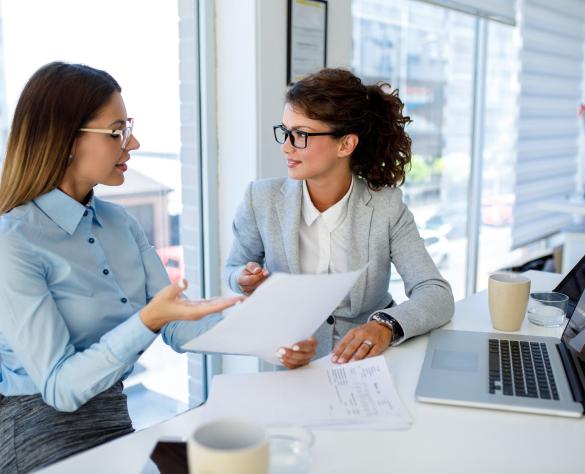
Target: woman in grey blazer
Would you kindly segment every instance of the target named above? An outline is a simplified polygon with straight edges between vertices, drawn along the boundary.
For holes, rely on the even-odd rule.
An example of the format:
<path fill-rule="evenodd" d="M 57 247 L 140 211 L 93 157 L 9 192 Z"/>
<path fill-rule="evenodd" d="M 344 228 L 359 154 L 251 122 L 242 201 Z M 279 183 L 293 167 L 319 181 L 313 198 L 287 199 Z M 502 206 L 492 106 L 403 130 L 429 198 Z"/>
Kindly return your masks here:
<path fill-rule="evenodd" d="M 349 294 L 311 339 L 277 351 L 282 362 L 288 369 L 305 365 L 314 357 L 332 353 L 332 361 L 340 363 L 377 355 L 406 339 L 424 333 L 449 321 L 453 313 L 453 298 L 450 286 L 441 276 L 425 248 L 412 215 L 402 200 L 401 185 L 411 158 L 411 141 L 404 129 L 411 119 L 403 114 L 403 104 L 395 91 L 391 92 L 388 84 L 365 85 L 350 72 L 342 69 L 324 69 L 291 86 L 287 93 L 282 123 L 274 126 L 274 134 L 287 160 L 288 178 L 267 179 L 250 183 L 233 222 L 234 242 L 225 267 L 225 276 L 230 287 L 235 291 L 249 294 L 273 272 L 316 273 L 358 270 L 368 265 Z M 403 279 L 408 301 L 397 305 L 388 291 L 392 262 Z"/>

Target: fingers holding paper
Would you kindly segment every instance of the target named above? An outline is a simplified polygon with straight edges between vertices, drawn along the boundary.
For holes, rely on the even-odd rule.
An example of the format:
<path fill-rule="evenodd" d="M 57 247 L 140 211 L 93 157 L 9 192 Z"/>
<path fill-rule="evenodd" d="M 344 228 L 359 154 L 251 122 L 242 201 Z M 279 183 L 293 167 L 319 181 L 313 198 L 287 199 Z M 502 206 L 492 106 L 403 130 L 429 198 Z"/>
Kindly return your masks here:
<path fill-rule="evenodd" d="M 277 352 L 277 356 L 283 365 L 289 369 L 294 369 L 308 364 L 315 355 L 318 343 L 316 337 L 312 337 L 306 340 L 298 342 L 289 348 L 285 347 L 280 348 Z"/>
<path fill-rule="evenodd" d="M 248 262 L 238 277 L 237 282 L 244 294 L 249 295 L 268 277 L 269 273 L 267 269 L 263 268 L 256 262 Z"/>
<path fill-rule="evenodd" d="M 372 321 L 350 330 L 342 340 L 337 344 L 332 353 L 331 362 L 342 363 L 358 360 L 379 355 L 387 349 L 392 337 L 392 331 L 388 328 L 374 321 Z"/>

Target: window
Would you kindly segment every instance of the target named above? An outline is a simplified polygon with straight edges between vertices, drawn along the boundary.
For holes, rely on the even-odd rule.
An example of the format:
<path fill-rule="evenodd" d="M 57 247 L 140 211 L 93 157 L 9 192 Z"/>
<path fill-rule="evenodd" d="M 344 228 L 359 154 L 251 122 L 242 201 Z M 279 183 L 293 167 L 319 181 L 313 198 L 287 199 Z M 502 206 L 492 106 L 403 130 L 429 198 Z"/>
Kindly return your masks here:
<path fill-rule="evenodd" d="M 478 261 L 477 290 L 486 289 L 489 274 L 497 270 L 508 267 L 522 258 L 522 250 L 511 251 L 514 195 L 518 114 L 517 107 L 517 99 L 519 91 L 518 76 L 518 41 L 516 28 L 497 23 L 489 23 L 488 41 L 485 106 L 485 132 L 483 161 L 479 257 Z"/>
<path fill-rule="evenodd" d="M 193 110 L 196 100 L 189 81 L 180 76 L 180 59 L 193 64 L 195 55 L 193 45 L 180 52 L 180 39 L 184 39 L 184 45 L 196 38 L 194 22 L 185 22 L 179 32 L 181 9 L 195 11 L 193 4 L 188 7 L 182 2 L 167 2 L 138 0 L 87 2 L 71 0 L 24 0 L 0 2 L 2 34 L 3 63 L 0 68 L 0 85 L 5 91 L 9 122 L 21 89 L 31 74 L 43 64 L 57 60 L 84 63 L 110 72 L 120 83 L 129 115 L 135 118 L 135 135 L 141 143 L 141 149 L 132 153 L 125 184 L 118 188 L 99 187 L 96 192 L 99 196 L 126 206 L 131 214 L 141 223 L 164 263 L 171 280 L 177 280 L 189 266 L 190 289 L 197 292 L 200 287 L 196 243 L 199 238 L 198 223 L 194 213 L 189 212 L 189 262 L 184 261 L 179 229 L 183 208 L 196 209 L 200 205 L 195 199 L 196 192 L 182 185 L 181 165 L 195 173 L 197 151 L 184 145 L 184 140 L 195 141 L 194 137 L 184 135 L 195 133 L 191 123 L 197 111 Z M 134 373 L 126 383 L 131 414 L 136 428 L 140 428 L 172 416 L 189 405 L 201 401 L 200 397 L 189 395 L 188 364 L 188 357 L 174 352 L 158 339 L 139 360 Z M 186 180 L 197 187 L 195 175 Z M 3 93 L 0 93 L 0 109 L 3 104 Z M 4 110 L 0 110 L 0 119 L 4 120 Z"/>
<path fill-rule="evenodd" d="M 384 81 L 399 89 L 401 99 L 405 104 L 405 112 L 414 121 L 406 128 L 413 141 L 412 166 L 403 188 L 405 200 L 414 215 L 428 250 L 444 277 L 451 283 L 456 298 L 464 297 L 465 287 L 467 202 L 470 162 L 473 67 L 475 24 L 471 16 L 426 4 L 402 1 L 389 3 L 379 0 L 353 0 L 354 43 L 353 68 L 365 83 Z M 405 299 L 402 283 L 394 274 L 389 288 L 397 302 Z"/>
<path fill-rule="evenodd" d="M 478 231 L 481 241 L 476 278 L 478 288 L 483 288 L 490 272 L 509 265 L 517 255 L 510 251 L 514 177 L 518 86 L 517 81 L 518 48 L 515 27 L 488 21 L 487 63 L 483 133 L 483 188 L 479 229 L 468 230 L 472 134 L 474 95 L 474 69 L 477 58 L 475 44 L 479 30 L 474 16 L 427 3 L 404 0 L 390 3 L 380 0 L 353 0 L 354 39 L 353 64 L 355 72 L 367 83 L 383 81 L 398 89 L 405 106 L 405 113 L 414 120 L 407 128 L 413 143 L 412 165 L 403 188 L 405 201 L 413 213 L 426 247 L 444 277 L 451 283 L 456 300 L 466 295 L 466 283 L 468 238 L 475 238 Z M 405 298 L 400 279 L 393 275 L 389 289 L 398 302 Z"/>

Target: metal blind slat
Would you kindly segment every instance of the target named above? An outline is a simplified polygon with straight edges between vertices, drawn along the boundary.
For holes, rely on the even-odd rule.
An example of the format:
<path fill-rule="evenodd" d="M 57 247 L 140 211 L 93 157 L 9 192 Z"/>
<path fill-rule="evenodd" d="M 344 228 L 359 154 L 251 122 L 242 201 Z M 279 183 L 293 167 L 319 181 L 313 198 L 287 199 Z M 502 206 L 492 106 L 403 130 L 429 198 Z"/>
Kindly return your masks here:
<path fill-rule="evenodd" d="M 512 229 L 512 247 L 516 248 L 557 233 L 564 226 L 571 222 L 570 214 L 552 213 L 540 208 L 540 202 L 569 197 L 575 190 L 578 150 L 578 120 L 576 114 L 581 94 L 581 84 L 583 72 L 583 60 L 585 3 L 562 0 L 557 4 L 540 0 L 524 0 L 519 25 L 523 44 L 520 56 L 520 86 L 514 214 Z"/>
<path fill-rule="evenodd" d="M 574 9 L 574 14 L 563 13 L 553 8 L 546 8 L 536 4 L 531 0 L 525 3 L 523 14 L 523 23 L 529 30 L 533 29 L 539 31 L 548 31 L 557 34 L 562 37 L 568 36 L 577 39 L 581 38 L 583 26 L 579 14 L 582 9 Z"/>
<path fill-rule="evenodd" d="M 420 1 L 459 11 L 473 15 L 487 18 L 493 20 L 512 25 L 516 25 L 516 0 L 418 0 Z"/>

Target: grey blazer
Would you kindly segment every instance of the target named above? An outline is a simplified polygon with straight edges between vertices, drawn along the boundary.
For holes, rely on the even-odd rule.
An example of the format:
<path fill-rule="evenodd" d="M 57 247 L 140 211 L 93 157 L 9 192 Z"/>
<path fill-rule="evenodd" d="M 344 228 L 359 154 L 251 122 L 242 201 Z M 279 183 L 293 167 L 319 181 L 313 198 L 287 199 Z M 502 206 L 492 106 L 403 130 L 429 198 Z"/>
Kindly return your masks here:
<path fill-rule="evenodd" d="M 384 188 L 379 191 L 371 191 L 364 180 L 354 177 L 354 187 L 349 198 L 347 219 L 351 220 L 350 231 L 352 253 L 349 259 L 349 270 L 357 270 L 369 265 L 350 292 L 350 298 L 333 312 L 333 324 L 326 322 L 314 333 L 319 342 L 316 358 L 328 354 L 333 346 L 333 325 L 342 336 L 352 328 L 365 323 L 373 312 L 381 310 L 395 318 L 404 330 L 405 339 L 424 333 L 449 321 L 454 311 L 453 297 L 450 285 L 443 279 L 425 248 L 412 215 L 402 200 L 402 191 L 396 188 Z M 237 292 L 241 291 L 236 280 L 246 263 L 252 261 L 265 266 L 269 272 L 300 273 L 299 250 L 299 228 L 301 215 L 302 181 L 285 178 L 275 178 L 252 182 L 248 185 L 244 198 L 238 209 L 233 223 L 234 241 L 226 263 L 224 275 L 230 288 Z M 388 291 L 392 261 L 402 278 L 408 300 L 396 306 Z"/>

